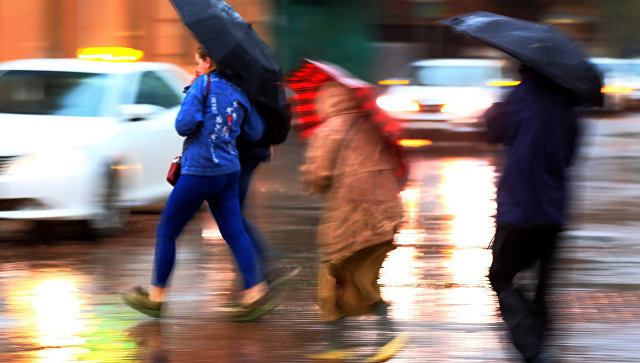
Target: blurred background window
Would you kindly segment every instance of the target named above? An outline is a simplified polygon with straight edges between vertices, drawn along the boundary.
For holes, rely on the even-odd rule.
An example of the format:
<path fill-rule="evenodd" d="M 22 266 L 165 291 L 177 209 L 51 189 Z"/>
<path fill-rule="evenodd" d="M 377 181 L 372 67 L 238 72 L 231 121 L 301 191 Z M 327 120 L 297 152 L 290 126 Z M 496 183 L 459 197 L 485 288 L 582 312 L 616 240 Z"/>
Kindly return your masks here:
<path fill-rule="evenodd" d="M 136 104 L 149 104 L 159 106 L 166 108 L 171 108 L 177 106 L 181 103 L 181 97 L 174 92 L 160 77 L 153 72 L 147 71 L 141 76 L 140 86 L 136 100 Z"/>
<path fill-rule="evenodd" d="M 0 113 L 71 116 L 90 117 L 99 116 L 104 90 L 106 85 L 105 80 L 106 75 L 102 74 L 71 72 L 43 71 L 10 70 L 0 74 Z"/>

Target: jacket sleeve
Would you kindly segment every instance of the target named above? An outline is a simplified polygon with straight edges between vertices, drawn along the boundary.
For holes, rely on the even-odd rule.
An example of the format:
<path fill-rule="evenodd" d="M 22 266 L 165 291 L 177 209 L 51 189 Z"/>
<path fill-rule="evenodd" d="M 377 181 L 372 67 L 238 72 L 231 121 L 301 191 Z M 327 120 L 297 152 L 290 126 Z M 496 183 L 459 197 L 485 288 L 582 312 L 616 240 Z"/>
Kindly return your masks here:
<path fill-rule="evenodd" d="M 499 143 L 504 141 L 508 131 L 508 127 L 509 123 L 507 117 L 507 104 L 504 102 L 498 102 L 494 104 L 485 112 L 484 117 L 487 129 L 487 141 L 491 143 Z"/>
<path fill-rule="evenodd" d="M 196 129 L 199 123 L 202 122 L 203 106 L 203 95 L 204 97 L 203 89 L 206 85 L 206 76 L 199 76 L 194 82 L 187 92 L 181 104 L 179 112 L 175 121 L 175 126 L 177 133 L 181 136 L 187 136 L 193 133 Z"/>
<path fill-rule="evenodd" d="M 303 189 L 311 194 L 324 194 L 328 192 L 332 184 L 334 174 L 335 164 L 345 133 L 344 129 L 346 118 L 341 116 L 334 116 L 326 120 L 312 135 L 309 140 L 305 156 L 305 163 L 301 168 L 301 174 Z"/>
<path fill-rule="evenodd" d="M 247 140 L 254 142 L 258 140 L 262 137 L 264 130 L 264 122 L 262 118 L 256 110 L 255 106 L 249 102 L 249 109 L 246 114 L 245 119 L 242 125 L 242 131 L 243 137 Z"/>

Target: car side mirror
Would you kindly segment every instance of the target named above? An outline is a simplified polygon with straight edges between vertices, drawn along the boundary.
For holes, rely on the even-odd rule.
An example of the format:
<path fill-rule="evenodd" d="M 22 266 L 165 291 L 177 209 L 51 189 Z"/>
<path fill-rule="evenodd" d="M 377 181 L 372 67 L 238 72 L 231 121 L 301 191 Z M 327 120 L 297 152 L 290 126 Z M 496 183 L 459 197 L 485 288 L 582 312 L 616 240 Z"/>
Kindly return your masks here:
<path fill-rule="evenodd" d="M 122 118 L 128 121 L 133 122 L 142 121 L 150 118 L 164 110 L 165 109 L 157 105 L 145 104 L 130 104 L 126 105 L 122 105 L 119 107 L 120 115 L 122 115 Z"/>

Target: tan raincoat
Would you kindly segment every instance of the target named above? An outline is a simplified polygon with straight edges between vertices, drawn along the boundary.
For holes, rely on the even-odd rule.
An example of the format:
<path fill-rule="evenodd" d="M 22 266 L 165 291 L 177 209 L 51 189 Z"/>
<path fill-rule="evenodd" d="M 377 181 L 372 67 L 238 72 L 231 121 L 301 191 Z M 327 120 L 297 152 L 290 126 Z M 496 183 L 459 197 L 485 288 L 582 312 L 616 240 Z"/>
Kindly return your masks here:
<path fill-rule="evenodd" d="M 400 190 L 394 176 L 393 160 L 388 147 L 377 131 L 376 126 L 367 119 L 367 115 L 358 111 L 358 104 L 350 89 L 336 83 L 328 83 L 322 87 L 316 100 L 316 112 L 324 121 L 314 132 L 310 138 L 306 153 L 306 163 L 301 167 L 303 185 L 309 192 L 323 194 L 325 202 L 324 211 L 317 234 L 321 261 L 319 283 L 320 306 L 326 320 L 330 320 L 367 311 L 366 307 L 380 299 L 379 290 L 376 283 L 378 271 L 387 251 L 393 249 L 392 241 L 402 219 L 402 206 L 399 194 Z M 348 310 L 340 303 L 341 285 L 335 286 L 336 271 L 362 269 L 363 261 L 374 261 L 366 272 L 357 272 L 371 281 L 365 282 L 356 294 L 360 300 L 352 303 Z M 375 258 L 370 255 L 356 256 L 348 261 L 360 261 L 344 263 L 350 256 L 367 249 L 368 253 L 381 254 L 366 248 L 385 243 L 382 254 Z M 353 280 L 361 279 L 353 275 Z"/>

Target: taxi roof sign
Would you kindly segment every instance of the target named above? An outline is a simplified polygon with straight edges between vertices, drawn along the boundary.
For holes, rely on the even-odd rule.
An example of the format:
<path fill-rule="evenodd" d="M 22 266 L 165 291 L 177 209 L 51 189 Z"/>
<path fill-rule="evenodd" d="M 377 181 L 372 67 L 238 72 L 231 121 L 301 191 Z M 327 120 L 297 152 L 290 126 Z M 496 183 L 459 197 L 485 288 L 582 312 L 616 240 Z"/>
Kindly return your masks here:
<path fill-rule="evenodd" d="M 141 60 L 145 52 L 136 49 L 124 47 L 86 47 L 77 49 L 77 58 L 80 59 L 91 60 L 130 62 Z"/>

